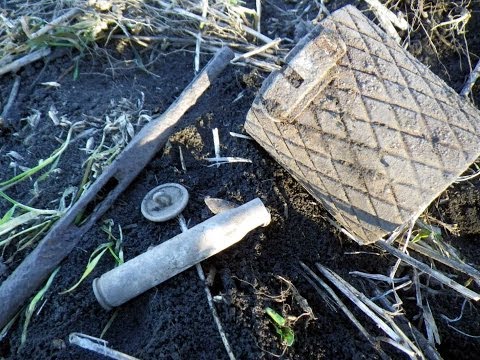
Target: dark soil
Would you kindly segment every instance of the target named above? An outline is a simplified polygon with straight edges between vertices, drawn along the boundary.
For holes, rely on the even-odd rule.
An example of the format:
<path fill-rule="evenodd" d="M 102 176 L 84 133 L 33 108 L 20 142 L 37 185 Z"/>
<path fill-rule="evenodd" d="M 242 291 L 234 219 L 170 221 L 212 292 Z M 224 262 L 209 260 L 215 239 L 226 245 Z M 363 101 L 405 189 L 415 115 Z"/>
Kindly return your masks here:
<path fill-rule="evenodd" d="M 369 287 L 348 273 L 354 271 L 386 274 L 396 260 L 371 246 L 361 247 L 336 231 L 325 219 L 327 214 L 304 189 L 257 144 L 248 140 L 231 137 L 229 131 L 242 133 L 246 114 L 265 75 L 253 70 L 230 66 L 188 113 L 167 147 L 153 159 L 104 217 L 123 227 L 125 259 L 129 259 L 180 233 L 176 220 L 160 224 L 148 222 L 140 213 L 140 201 L 151 188 L 166 182 L 176 182 L 188 187 L 191 199 L 183 214 L 192 227 L 211 216 L 203 201 L 205 196 L 218 197 L 241 204 L 259 196 L 272 213 L 272 222 L 268 227 L 256 230 L 234 246 L 202 263 L 205 273 L 217 270 L 211 290 L 213 296 L 220 295 L 222 300 L 215 305 L 232 349 L 238 359 L 275 358 L 271 353 L 294 359 L 375 359 L 380 358 L 366 340 L 340 311 L 334 312 L 302 277 L 299 268 L 299 260 L 312 267 L 318 261 L 368 293 Z M 81 240 L 77 248 L 64 260 L 41 309 L 32 319 L 24 346 L 19 347 L 24 313 L 0 344 L 0 359 L 104 359 L 68 344 L 68 335 L 75 331 L 98 337 L 115 312 L 116 316 L 104 337 L 112 348 L 142 359 L 227 359 L 226 353 L 209 309 L 202 282 L 193 267 L 111 312 L 106 312 L 97 302 L 91 289 L 92 280 L 115 266 L 112 257 L 104 256 L 92 274 L 76 290 L 64 295 L 58 294 L 73 285 L 80 278 L 91 252 L 108 239 L 98 223 Z M 0 133 L 0 181 L 14 175 L 7 152 L 16 151 L 25 157 L 19 164 L 31 167 L 59 146 L 57 138 L 64 139 L 68 128 L 54 125 L 47 115 L 51 104 L 71 122 L 104 118 L 112 109 L 112 102 L 125 98 L 133 103 L 145 96 L 143 108 L 150 115 L 160 114 L 171 104 L 193 77 L 193 54 L 186 52 L 164 54 L 148 69 L 154 76 L 135 68 L 124 68 L 111 72 L 107 59 L 101 56 L 84 57 L 80 64 L 80 77 L 75 82 L 70 73 L 58 80 L 71 65 L 75 52 L 62 52 L 49 61 L 36 63 L 19 71 L 21 90 L 10 115 L 12 127 Z M 444 222 L 458 223 L 460 236 L 444 233 L 444 238 L 457 248 L 469 263 L 480 267 L 480 248 L 478 238 L 480 230 L 480 180 L 472 180 L 468 184 L 454 185 L 447 191 L 448 201 L 432 207 L 431 212 Z M 445 359 L 476 359 L 480 350 L 480 340 L 462 335 L 448 327 L 441 314 L 454 318 L 460 313 L 463 298 L 448 290 L 430 294 L 428 300 L 443 339 L 439 349 Z M 30 205 L 40 208 L 54 208 L 53 202 L 68 186 L 78 186 L 83 175 L 82 163 L 87 159 L 84 138 L 71 144 L 59 163 L 59 171 L 40 184 L 40 194 Z M 289 315 L 298 316 L 304 312 L 290 295 L 280 303 L 274 299 L 287 288 L 276 276 L 290 280 L 313 309 L 316 319 L 307 322 L 305 317 L 294 324 L 295 343 L 285 351 L 263 309 L 268 306 Z M 423 46 L 415 55 L 456 90 L 460 89 L 469 71 L 454 50 L 438 45 L 439 57 L 434 54 L 425 37 L 416 35 Z M 219 127 L 222 155 L 249 158 L 252 162 L 209 167 L 204 158 L 213 155 L 212 131 L 214 127 Z M 454 325 L 468 334 L 479 335 L 479 306 L 467 303 L 462 319 Z M 480 40 L 475 35 L 480 24 L 480 5 L 475 1 L 467 35 L 470 53 L 480 55 Z M 0 280 L 5 280 L 27 253 L 15 253 L 15 245 L 9 245 L 2 256 L 4 260 L 10 259 L 4 275 L 0 267 Z M 401 293 L 407 317 L 418 325 L 414 288 Z M 21 202 L 30 202 L 33 182 L 26 182 L 7 190 L 10 196 Z M 0 100 L 7 99 L 14 78 L 11 74 L 1 78 Z M 33 108 L 43 115 L 34 129 L 21 120 L 31 114 Z M 266 1 L 264 19 L 279 16 L 276 8 Z M 331 11 L 347 3 L 360 3 L 356 1 L 330 1 L 327 5 Z M 370 332 L 380 334 L 374 325 L 354 311 Z M 47 81 L 60 81 L 61 88 L 49 88 L 39 84 Z M 181 169 L 179 150 L 181 146 L 187 171 Z M 388 347 L 387 352 L 394 358 L 405 358 Z M 9 206 L 1 200 L 0 214 L 5 213 Z M 474 90 L 476 103 L 480 101 L 478 85 Z M 130 59 L 129 54 L 114 54 L 119 58 Z M 102 132 L 94 134 L 97 145 Z M 295 36 L 293 28 L 284 30 Z M 291 6 L 278 2 L 279 7 Z"/>

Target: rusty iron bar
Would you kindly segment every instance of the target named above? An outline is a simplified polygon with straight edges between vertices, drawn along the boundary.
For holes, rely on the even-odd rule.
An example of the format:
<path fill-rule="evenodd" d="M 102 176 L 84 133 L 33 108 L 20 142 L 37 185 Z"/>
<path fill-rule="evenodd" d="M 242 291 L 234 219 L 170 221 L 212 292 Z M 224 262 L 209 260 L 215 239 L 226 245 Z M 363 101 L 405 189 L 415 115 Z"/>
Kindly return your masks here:
<path fill-rule="evenodd" d="M 168 137 L 174 132 L 181 118 L 188 109 L 196 103 L 198 99 L 235 56 L 233 51 L 225 46 L 215 56 L 184 90 L 176 101 L 160 116 L 154 119 L 143 128 L 132 140 L 117 158 L 55 225 L 45 237 L 4 282 L 0 285 L 0 329 L 5 326 L 30 296 L 40 287 L 50 274 L 73 249 L 79 242 L 81 238 L 111 206 L 118 197 L 129 185 L 167 141 Z M 84 223 L 80 226 L 74 225 L 78 215 L 83 214 L 89 205 L 96 205 Z M 103 194 L 103 200 L 98 200 L 99 194 Z"/>

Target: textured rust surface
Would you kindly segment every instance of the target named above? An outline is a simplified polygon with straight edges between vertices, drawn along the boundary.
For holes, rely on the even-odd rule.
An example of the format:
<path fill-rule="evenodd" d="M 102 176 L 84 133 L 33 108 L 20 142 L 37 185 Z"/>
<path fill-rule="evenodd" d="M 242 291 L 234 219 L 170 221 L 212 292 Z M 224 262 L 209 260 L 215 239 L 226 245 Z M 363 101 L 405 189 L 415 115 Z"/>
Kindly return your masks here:
<path fill-rule="evenodd" d="M 287 59 L 286 67 L 267 78 L 247 117 L 245 129 L 314 196 L 361 243 L 372 243 L 419 214 L 466 169 L 479 155 L 480 112 L 466 102 L 440 79 L 352 6 L 348 6 L 337 11 L 323 21 L 320 26 L 294 49 Z M 305 73 L 309 76 L 315 75 L 323 86 L 306 88 L 302 98 L 301 91 L 302 79 L 297 76 Z M 278 86 L 286 83 L 301 84 L 294 93 L 289 86 Z M 299 57 L 315 59 L 315 63 L 298 61 Z M 334 54 L 335 64 L 325 58 L 329 52 Z M 322 39 L 313 46 L 306 46 L 317 38 Z M 330 44 L 322 52 L 322 44 Z"/>

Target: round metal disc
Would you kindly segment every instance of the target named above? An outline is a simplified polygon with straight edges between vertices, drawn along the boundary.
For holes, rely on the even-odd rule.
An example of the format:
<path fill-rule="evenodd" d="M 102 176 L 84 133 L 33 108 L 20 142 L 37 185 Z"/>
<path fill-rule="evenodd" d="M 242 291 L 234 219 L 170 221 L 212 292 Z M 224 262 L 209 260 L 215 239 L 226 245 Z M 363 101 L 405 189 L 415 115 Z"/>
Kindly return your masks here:
<path fill-rule="evenodd" d="M 166 183 L 155 188 L 148 192 L 141 204 L 141 211 L 146 219 L 156 222 L 161 222 L 169 220 L 180 214 L 186 206 L 189 198 L 188 190 L 182 185 L 174 183 Z"/>

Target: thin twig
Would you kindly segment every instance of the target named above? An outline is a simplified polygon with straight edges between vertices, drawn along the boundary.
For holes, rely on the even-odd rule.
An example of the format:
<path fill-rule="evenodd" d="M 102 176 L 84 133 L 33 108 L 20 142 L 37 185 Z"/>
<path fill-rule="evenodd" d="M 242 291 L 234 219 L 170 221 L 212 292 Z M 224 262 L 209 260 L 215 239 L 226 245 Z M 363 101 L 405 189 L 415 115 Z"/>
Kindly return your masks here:
<path fill-rule="evenodd" d="M 1 76 L 9 72 L 14 72 L 27 65 L 49 55 L 51 52 L 51 48 L 45 48 L 35 51 L 16 60 L 15 60 L 8 64 L 0 68 L 0 76 Z"/>
<path fill-rule="evenodd" d="M 264 52 L 271 48 L 275 48 L 279 45 L 282 40 L 283 39 L 277 38 L 271 42 L 264 45 L 253 50 L 237 56 L 232 60 L 232 63 L 238 62 L 238 61 L 246 59 L 253 56 Z"/>
<path fill-rule="evenodd" d="M 210 308 L 223 343 L 228 355 L 230 360 L 235 360 L 235 357 L 232 351 L 227 338 L 219 317 L 213 303 L 213 299 L 210 291 L 206 283 L 205 276 L 202 268 L 200 263 L 196 265 L 197 272 L 200 279 L 204 284 L 204 288 L 207 298 L 208 303 Z"/>
<path fill-rule="evenodd" d="M 69 336 L 69 343 L 105 356 L 113 359 L 122 360 L 138 360 L 138 359 L 129 355 L 107 347 L 108 343 L 107 341 L 87 335 L 80 333 L 71 333 Z"/>
<path fill-rule="evenodd" d="M 357 328 L 367 339 L 372 346 L 380 355 L 382 359 L 390 359 L 384 352 L 381 348 L 377 339 L 373 336 L 368 333 L 368 332 L 361 324 L 336 294 L 330 286 L 328 285 L 321 279 L 307 266 L 302 262 L 299 263 L 308 274 L 301 273 L 304 277 L 317 291 L 321 296 L 325 299 L 323 292 L 319 289 L 315 283 L 307 274 L 311 276 L 314 280 L 324 288 L 336 303 L 337 305 Z M 326 302 L 329 304 L 329 301 Z"/>
<path fill-rule="evenodd" d="M 452 288 L 464 296 L 468 298 L 476 301 L 480 300 L 480 295 L 477 293 L 463 286 L 451 279 L 446 276 L 442 273 L 419 261 L 400 251 L 399 250 L 383 241 L 378 241 L 376 245 L 390 253 L 405 262 L 423 272 L 428 274 L 440 282 Z"/>
<path fill-rule="evenodd" d="M 476 65 L 474 69 L 470 74 L 469 77 L 466 82 L 460 93 L 461 96 L 466 97 L 469 95 L 473 87 L 477 80 L 480 76 L 480 60 L 479 60 Z"/>
<path fill-rule="evenodd" d="M 50 22 L 34 33 L 30 34 L 29 38 L 32 39 L 40 36 L 45 34 L 56 26 L 61 24 L 70 20 L 82 12 L 80 9 L 76 8 L 70 10 L 66 13 L 65 14 L 58 17 Z"/>
<path fill-rule="evenodd" d="M 234 360 L 236 359 L 232 351 L 227 338 L 219 317 L 213 302 L 213 298 L 207 284 L 204 272 L 200 262 L 195 265 L 197 272 L 198 276 L 204 285 L 204 289 L 207 297 L 208 304 L 220 335 L 224 346 L 230 360 Z M 179 214 L 178 219 L 182 232 L 188 231 L 188 228 L 184 216 Z"/>
<path fill-rule="evenodd" d="M 2 121 L 6 121 L 9 112 L 18 94 L 21 79 L 20 76 L 16 76 L 7 102 L 3 109 L 3 110 L 0 116 L 0 126 L 2 125 Z"/>

